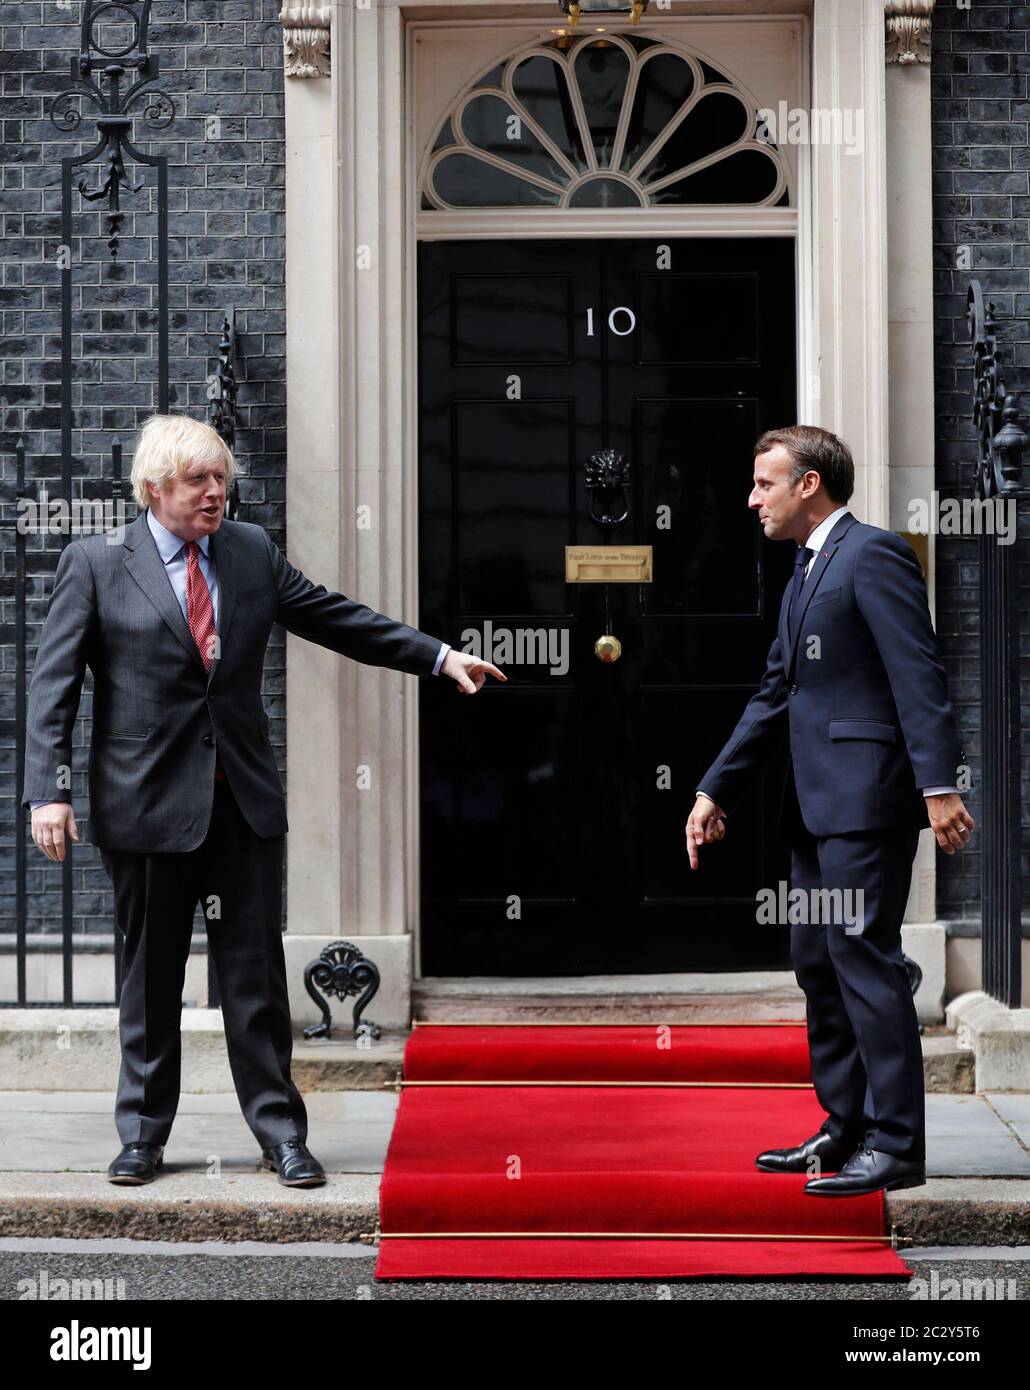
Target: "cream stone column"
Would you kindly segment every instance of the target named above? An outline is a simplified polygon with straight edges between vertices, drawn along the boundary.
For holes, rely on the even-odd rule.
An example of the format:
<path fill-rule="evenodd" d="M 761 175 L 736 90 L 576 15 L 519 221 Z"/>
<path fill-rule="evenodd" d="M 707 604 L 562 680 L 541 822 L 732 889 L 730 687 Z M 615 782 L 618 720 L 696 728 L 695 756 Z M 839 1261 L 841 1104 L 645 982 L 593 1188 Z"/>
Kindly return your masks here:
<path fill-rule="evenodd" d="M 812 141 L 812 210 L 816 268 L 815 330 L 819 378 L 818 423 L 842 436 L 852 448 L 856 466 L 856 486 L 852 505 L 862 521 L 886 526 L 888 510 L 887 345 L 887 274 L 884 109 L 884 0 L 816 0 L 813 17 L 812 107 L 847 129 L 847 114 L 862 134 L 850 147 L 842 140 Z"/>
<path fill-rule="evenodd" d="M 931 168 L 930 73 L 928 61 L 906 64 L 889 60 L 886 75 L 888 261 L 890 483 L 889 524 L 893 530 L 911 531 L 911 500 L 922 499 L 929 504 L 934 483 L 933 299 L 932 266 L 932 204 L 929 172 Z"/>
<path fill-rule="evenodd" d="M 816 0 L 813 18 L 813 109 L 862 112 L 863 155 L 850 154 L 845 144 L 813 144 L 812 167 L 821 425 L 842 435 L 852 447 L 856 463 L 855 513 L 865 522 L 907 531 L 909 496 L 930 496 L 933 480 L 932 295 L 930 217 L 929 42 L 930 0 Z M 922 1018 L 940 1019 L 944 976 L 944 932 L 935 921 L 935 855 L 929 829 L 921 836 L 906 915 L 905 950 L 920 963 L 925 978 L 916 1003 Z M 928 558 L 928 581 L 932 588 L 932 549 Z"/>
<path fill-rule="evenodd" d="M 289 559 L 310 578 L 399 619 L 404 617 L 404 550 L 401 526 L 399 446 L 383 422 L 391 390 L 391 360 L 398 360 L 397 326 L 381 323 L 382 282 L 391 256 L 397 262 L 401 217 L 397 205 L 380 206 L 379 180 L 399 157 L 402 142 L 394 131 L 388 149 L 381 143 L 379 105 L 367 99 L 381 64 L 398 64 L 400 17 L 339 0 L 331 5 L 283 5 L 286 98 L 287 514 Z M 361 665 L 292 635 L 287 640 L 288 933 L 286 947 L 294 1020 L 306 1024 L 320 1017 L 303 989 L 303 966 L 333 939 L 362 937 L 360 946 L 381 970 L 382 988 L 368 1013 L 379 1024 L 405 1025 L 409 1014 L 410 948 L 404 891 L 404 704 L 415 696 L 416 678 Z M 334 1010 L 342 1023 L 346 1004 Z"/>
<path fill-rule="evenodd" d="M 340 449 L 343 512 L 341 568 L 346 592 L 390 616 L 418 625 L 414 536 L 404 522 L 417 525 L 417 509 L 405 495 L 403 439 L 407 384 L 405 374 L 405 217 L 403 61 L 403 19 L 400 9 L 338 0 L 334 21 L 341 36 L 333 76 L 339 87 L 338 111 L 340 267 L 339 327 L 341 384 Z M 343 920 L 348 931 L 410 945 L 410 910 L 405 867 L 415 850 L 406 844 L 409 787 L 405 778 L 406 758 L 418 755 L 410 744 L 411 712 L 417 705 L 419 677 L 347 662 L 343 669 L 341 813 L 341 889 Z"/>

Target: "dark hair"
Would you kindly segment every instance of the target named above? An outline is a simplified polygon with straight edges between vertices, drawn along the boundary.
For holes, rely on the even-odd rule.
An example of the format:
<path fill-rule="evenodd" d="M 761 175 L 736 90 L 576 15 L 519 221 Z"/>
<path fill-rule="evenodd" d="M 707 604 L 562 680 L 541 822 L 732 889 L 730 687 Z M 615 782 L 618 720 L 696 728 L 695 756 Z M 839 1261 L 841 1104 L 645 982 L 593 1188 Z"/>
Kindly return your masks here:
<path fill-rule="evenodd" d="M 806 425 L 794 425 L 770 430 L 763 433 L 754 446 L 755 458 L 778 444 L 787 450 L 792 459 L 791 486 L 795 485 L 806 472 L 814 471 L 818 473 L 829 498 L 837 503 L 847 503 L 854 490 L 854 465 L 850 449 L 837 435 L 818 427 Z"/>

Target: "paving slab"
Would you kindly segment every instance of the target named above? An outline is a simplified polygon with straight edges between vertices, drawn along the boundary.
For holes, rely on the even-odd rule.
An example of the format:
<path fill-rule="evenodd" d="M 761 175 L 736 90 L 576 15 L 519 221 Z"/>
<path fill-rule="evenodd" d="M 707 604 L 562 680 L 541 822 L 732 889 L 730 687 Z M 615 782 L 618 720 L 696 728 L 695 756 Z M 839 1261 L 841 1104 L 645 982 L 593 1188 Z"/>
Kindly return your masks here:
<path fill-rule="evenodd" d="M 0 1171 L 103 1171 L 120 1146 L 113 1122 L 114 1094 L 99 1092 L 44 1092 L 0 1091 Z M 977 1095 L 927 1095 L 928 1177 L 1030 1177 L 1030 1098 L 1000 1092 Z M 399 1099 L 391 1088 L 379 1091 L 313 1092 L 304 1097 L 309 1117 L 309 1145 L 329 1172 L 381 1172 Z M 258 1155 L 257 1145 L 241 1117 L 235 1093 L 183 1094 L 165 1156 L 166 1165 L 199 1168 L 211 1166 L 249 1172 Z"/>
<path fill-rule="evenodd" d="M 987 1092 L 986 1095 L 995 1112 L 1006 1122 L 1022 1144 L 1030 1148 L 1030 1094 L 1009 1092 Z"/>
<path fill-rule="evenodd" d="M 0 1172 L 104 1171 L 121 1146 L 113 1121 L 114 1093 L 17 1092 L 0 1092 Z M 304 1097 L 309 1119 L 308 1145 L 328 1172 L 381 1174 L 399 1098 L 394 1091 L 315 1092 Z M 242 1117 L 235 1094 L 210 1095 L 183 1095 L 164 1157 L 166 1169 L 253 1172 L 261 1151 Z"/>
<path fill-rule="evenodd" d="M 1006 1093 L 985 1093 L 976 1095 L 927 1095 L 926 1100 L 927 1134 L 927 1176 L 976 1177 L 1022 1177 L 1030 1179 L 1030 1150 L 1013 1125 L 1007 1122 L 996 1103 Z"/>
<path fill-rule="evenodd" d="M 257 1170 L 258 1148 L 243 1120 L 234 1093 L 183 1094 L 165 1157 L 165 1169 L 156 1182 L 139 1188 L 110 1185 L 102 1174 L 120 1146 L 113 1122 L 114 1092 L 0 1091 L 0 1236 L 180 1240 L 355 1241 L 374 1232 L 378 1213 L 378 1187 L 399 1098 L 391 1088 L 378 1091 L 312 1092 L 305 1096 L 309 1117 L 309 1144 L 329 1175 L 324 1188 L 284 1189 L 272 1174 Z M 1030 1097 L 1000 1092 L 977 1095 L 927 1095 L 928 1181 L 925 1187 L 888 1195 L 889 1218 L 902 1234 L 925 1246 L 964 1244 L 1030 1245 Z"/>

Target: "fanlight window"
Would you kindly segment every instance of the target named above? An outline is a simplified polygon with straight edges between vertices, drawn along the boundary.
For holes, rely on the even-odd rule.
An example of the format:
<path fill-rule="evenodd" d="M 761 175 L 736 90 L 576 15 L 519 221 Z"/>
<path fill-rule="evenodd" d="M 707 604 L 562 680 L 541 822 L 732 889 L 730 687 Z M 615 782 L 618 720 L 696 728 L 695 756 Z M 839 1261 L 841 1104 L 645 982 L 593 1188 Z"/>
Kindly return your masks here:
<path fill-rule="evenodd" d="M 664 204 L 715 204 L 790 205 L 786 160 L 759 123 L 754 103 L 734 82 L 699 57 L 655 40 L 612 35 L 603 39 L 557 40 L 521 50 L 487 74 L 463 94 L 437 131 L 423 174 L 421 207 L 426 210 L 517 206 L 566 207 L 643 207 Z"/>

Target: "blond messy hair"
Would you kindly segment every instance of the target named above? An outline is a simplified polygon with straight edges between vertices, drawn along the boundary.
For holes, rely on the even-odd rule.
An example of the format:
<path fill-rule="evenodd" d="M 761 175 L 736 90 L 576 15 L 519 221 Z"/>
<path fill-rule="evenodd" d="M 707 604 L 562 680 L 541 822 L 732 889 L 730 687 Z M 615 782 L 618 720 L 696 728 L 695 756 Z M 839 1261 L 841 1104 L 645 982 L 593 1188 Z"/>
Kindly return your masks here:
<path fill-rule="evenodd" d="M 153 415 L 145 421 L 140 433 L 132 463 L 131 478 L 135 499 L 141 509 L 149 507 L 152 501 L 148 489 L 149 482 L 161 487 L 174 476 L 181 476 L 197 463 L 225 463 L 227 489 L 231 486 L 237 469 L 232 453 L 215 429 L 208 424 L 184 415 Z"/>

